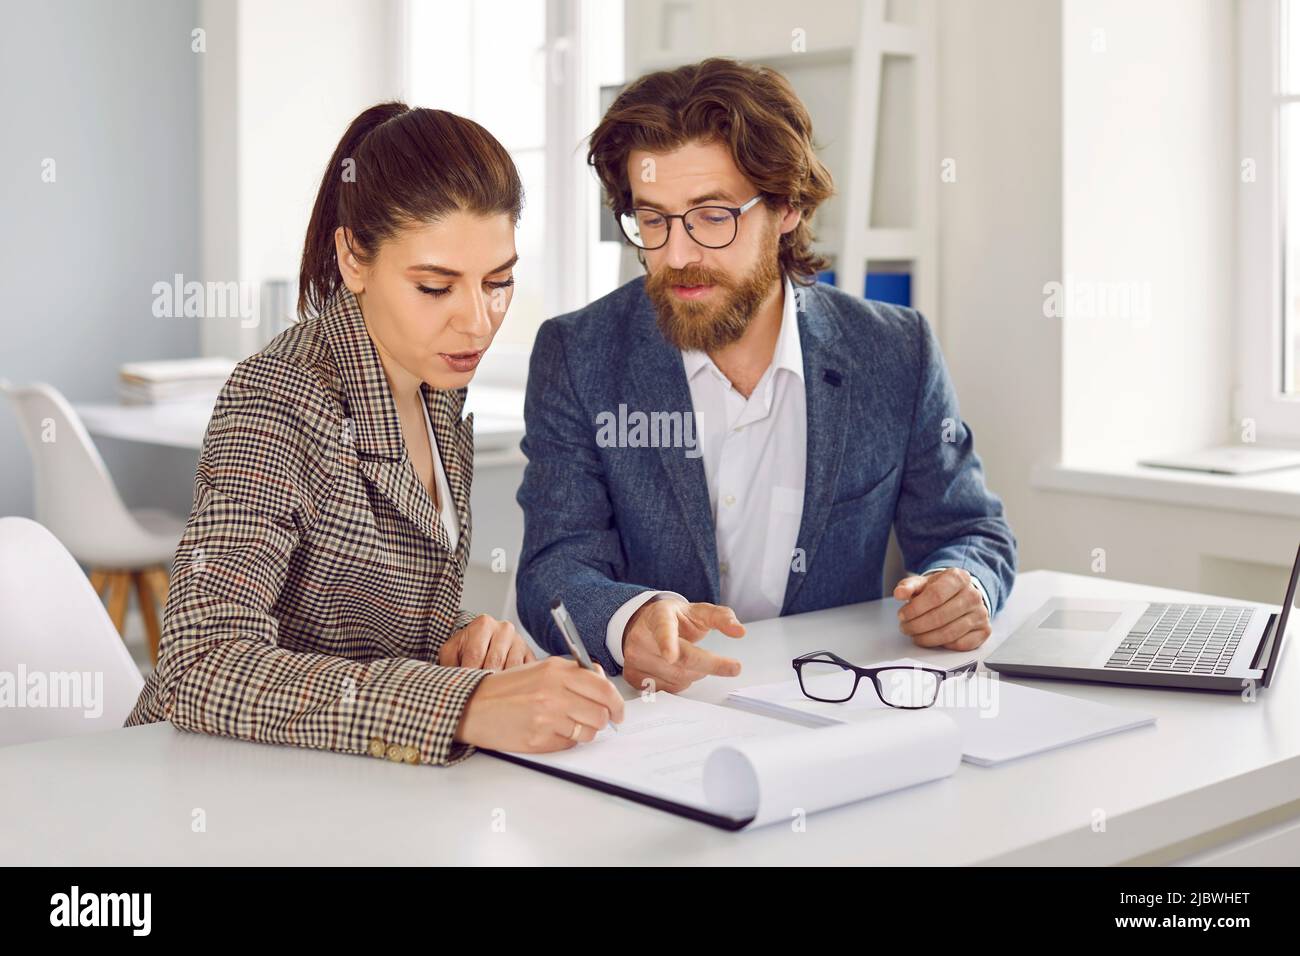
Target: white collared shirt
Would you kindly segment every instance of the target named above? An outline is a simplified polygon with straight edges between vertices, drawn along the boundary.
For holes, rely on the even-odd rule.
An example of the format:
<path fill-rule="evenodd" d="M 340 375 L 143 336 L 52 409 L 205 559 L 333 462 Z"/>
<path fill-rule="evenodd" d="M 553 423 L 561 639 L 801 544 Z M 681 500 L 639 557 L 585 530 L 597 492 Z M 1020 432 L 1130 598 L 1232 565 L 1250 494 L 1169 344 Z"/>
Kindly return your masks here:
<path fill-rule="evenodd" d="M 435 484 L 438 496 L 440 517 L 452 552 L 457 549 L 459 534 L 459 520 L 452 497 L 427 405 L 424 401 L 420 402 L 424 412 L 434 467 Z"/>
<path fill-rule="evenodd" d="M 733 609 L 741 623 L 780 616 L 797 543 L 805 492 L 807 421 L 803 356 L 793 284 L 787 276 L 783 284 L 782 321 L 772 361 L 747 400 L 737 391 L 706 353 L 694 350 L 681 352 L 692 401 L 696 429 L 714 521 L 721 603 Z M 622 639 L 629 619 L 649 599 L 662 595 L 686 598 L 673 592 L 648 590 L 622 604 L 607 625 L 606 646 L 618 666 L 623 667 Z M 981 581 L 971 578 L 990 614 L 991 606 Z M 945 568 L 940 565 L 922 573 L 929 575 Z"/>
<path fill-rule="evenodd" d="M 801 521 L 805 482 L 807 429 L 803 358 L 792 282 L 784 279 L 782 318 L 772 362 L 747 399 L 736 389 L 706 353 L 694 350 L 681 352 L 694 410 L 695 424 L 714 522 L 722 603 L 732 608 L 742 622 L 779 616 Z M 622 638 L 628 619 L 651 597 L 675 592 L 646 591 L 625 603 L 609 620 L 606 645 L 617 663 L 622 666 Z"/>
<path fill-rule="evenodd" d="M 715 530 L 721 602 L 732 608 L 743 623 L 780 615 L 801 519 L 805 485 L 807 420 L 803 359 L 792 284 L 784 280 L 782 319 L 772 360 L 747 399 L 737 390 L 704 351 L 683 351 L 683 362 L 690 389 Z"/>

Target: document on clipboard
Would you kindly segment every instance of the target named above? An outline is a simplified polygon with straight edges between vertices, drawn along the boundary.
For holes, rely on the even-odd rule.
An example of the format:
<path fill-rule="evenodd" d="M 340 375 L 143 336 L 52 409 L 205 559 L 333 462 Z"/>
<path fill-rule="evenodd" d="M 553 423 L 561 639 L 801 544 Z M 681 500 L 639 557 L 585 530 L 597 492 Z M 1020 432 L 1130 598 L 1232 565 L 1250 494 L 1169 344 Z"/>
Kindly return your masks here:
<path fill-rule="evenodd" d="M 618 733 L 602 729 L 591 742 L 552 754 L 487 753 L 552 775 L 729 830 L 759 827 L 791 818 L 796 809 L 811 813 L 950 775 L 961 761 L 962 743 L 956 723 L 936 710 L 888 710 L 865 720 L 834 727 L 809 728 L 761 715 L 659 692 L 629 701 Z"/>

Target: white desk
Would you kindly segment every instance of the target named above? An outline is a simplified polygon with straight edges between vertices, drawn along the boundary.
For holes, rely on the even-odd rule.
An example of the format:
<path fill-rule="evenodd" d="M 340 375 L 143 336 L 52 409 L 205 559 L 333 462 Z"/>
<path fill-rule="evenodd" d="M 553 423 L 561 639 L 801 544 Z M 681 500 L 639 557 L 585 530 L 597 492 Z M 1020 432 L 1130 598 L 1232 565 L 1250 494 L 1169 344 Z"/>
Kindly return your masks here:
<path fill-rule="evenodd" d="M 79 404 L 74 407 L 92 436 L 196 450 L 200 448 L 213 409 L 214 395 L 212 401 L 190 401 L 149 405 L 99 404 Z M 466 411 L 475 413 L 475 451 L 511 451 L 516 449 L 524 431 L 523 407 L 524 394 L 522 389 L 487 386 L 473 386 L 468 390 Z"/>
<path fill-rule="evenodd" d="M 1166 848 L 1300 798 L 1300 654 L 1288 648 L 1273 686 L 1250 705 L 1231 695 L 1036 681 L 1035 686 L 1151 710 L 1158 724 L 990 769 L 962 764 L 952 777 L 808 817 L 805 833 L 780 825 L 753 832 L 731 834 L 478 754 L 455 768 L 414 767 L 368 758 L 191 735 L 162 724 L 0 749 L 0 859 L 11 864 L 679 864 L 1114 864 Z M 896 630 L 895 602 L 890 600 L 753 624 L 741 642 L 713 635 L 705 642 L 743 660 L 742 686 L 786 677 L 795 654 L 824 646 L 862 662 L 910 653 L 940 661 L 965 660 L 969 655 L 915 650 Z M 1051 594 L 1207 600 L 1205 596 L 1051 572 L 1023 574 L 984 654 Z M 1264 834 L 1234 838 L 1234 860 L 1300 859 L 1295 820 L 1287 820 Z M 732 683 L 712 677 L 694 686 L 689 696 L 720 702 Z M 207 832 L 191 832 L 194 809 L 206 811 Z M 1092 829 L 1096 811 L 1106 813 L 1105 832 Z"/>

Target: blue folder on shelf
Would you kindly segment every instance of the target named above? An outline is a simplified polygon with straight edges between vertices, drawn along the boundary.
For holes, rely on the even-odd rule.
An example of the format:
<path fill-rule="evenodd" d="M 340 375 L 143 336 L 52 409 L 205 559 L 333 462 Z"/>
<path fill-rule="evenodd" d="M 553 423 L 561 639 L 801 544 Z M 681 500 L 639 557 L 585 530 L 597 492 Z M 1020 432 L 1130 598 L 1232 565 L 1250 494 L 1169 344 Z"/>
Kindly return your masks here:
<path fill-rule="evenodd" d="M 904 272 L 868 272 L 865 279 L 864 298 L 909 307 L 911 306 L 911 274 Z M 836 283 L 836 270 L 825 270 L 817 274 L 818 281 L 832 285 Z"/>

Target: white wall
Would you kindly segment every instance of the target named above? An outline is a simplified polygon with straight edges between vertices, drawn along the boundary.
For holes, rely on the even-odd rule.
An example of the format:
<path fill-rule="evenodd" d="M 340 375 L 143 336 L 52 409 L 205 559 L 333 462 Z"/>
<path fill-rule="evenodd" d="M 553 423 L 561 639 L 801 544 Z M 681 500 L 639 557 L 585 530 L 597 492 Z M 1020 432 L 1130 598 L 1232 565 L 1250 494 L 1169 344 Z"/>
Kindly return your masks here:
<path fill-rule="evenodd" d="M 269 279 L 296 279 L 308 217 L 325 166 L 348 123 L 367 106 L 401 96 L 403 67 L 396 27 L 401 5 L 394 0 L 275 0 L 274 4 L 245 0 L 202 0 L 200 16 L 209 32 L 210 57 L 205 61 L 203 84 L 205 159 L 203 174 L 205 222 L 204 269 L 207 280 L 260 283 Z M 204 352 L 242 358 L 264 345 L 267 331 L 233 319 L 215 319 L 205 325 Z"/>
<path fill-rule="evenodd" d="M 1071 287 L 1094 297 L 1067 309 L 1064 327 L 1064 457 L 1070 462 L 1124 461 L 1223 442 L 1228 439 L 1233 309 L 1236 66 L 1234 5 L 1220 0 L 1064 0 L 1061 38 L 1064 79 L 1064 223 L 1063 272 Z"/>
<path fill-rule="evenodd" d="M 1093 548 L 1104 548 L 1110 577 L 1279 602 L 1284 573 L 1300 536 L 1298 522 L 1265 516 L 1055 492 L 1033 487 L 1032 466 L 1056 462 L 1067 440 L 1062 410 L 1073 401 L 1071 415 L 1086 408 L 1078 399 L 1062 399 L 1062 370 L 1073 362 L 1077 382 L 1091 347 L 1084 335 L 1077 361 L 1059 321 L 1042 315 L 1044 283 L 1064 276 L 1067 252 L 1117 273 L 1154 276 L 1163 283 L 1187 283 L 1181 294 L 1194 321 L 1156 341 L 1152 362 L 1201 361 L 1210 344 L 1188 338 L 1206 333 L 1223 290 L 1212 262 L 1213 230 L 1224 227 L 1223 195 L 1232 196 L 1234 180 L 1213 181 L 1226 150 L 1207 121 L 1223 114 L 1218 84 L 1231 83 L 1224 66 L 1234 39 L 1217 0 L 1196 0 L 1156 5 L 1166 16 L 1153 16 L 1144 5 L 1105 4 L 1105 22 L 1094 23 L 1066 3 L 1035 0 L 945 2 L 940 9 L 940 155 L 957 160 L 958 180 L 940 189 L 940 296 L 944 350 L 992 486 L 1002 496 L 1021 546 L 1021 567 L 1092 573 Z M 1100 165 L 1065 165 L 1063 150 L 1106 149 L 1125 155 L 1123 135 L 1088 144 L 1066 136 L 1064 127 L 1076 114 L 1097 127 L 1104 88 L 1129 135 L 1139 135 L 1141 150 L 1175 163 L 1169 148 L 1206 150 L 1172 175 L 1185 190 L 1170 196 L 1165 165 L 1134 157 L 1129 167 L 1142 175 L 1152 205 L 1137 202 L 1144 190 L 1125 181 L 1122 167 L 1112 170 L 1126 203 L 1110 201 Z M 1107 29 L 1108 49 L 1132 81 L 1172 79 L 1147 131 L 1125 98 L 1136 94 L 1122 84 L 1092 90 L 1066 89 L 1071 59 L 1067 26 Z M 1157 428 L 1141 408 L 1119 407 L 1080 432 L 1090 444 L 1099 440 L 1095 427 L 1111 428 L 1126 443 L 1137 433 L 1127 414 Z M 1191 396 L 1190 433 L 1212 424 L 1221 398 Z M 1181 428 L 1178 408 L 1156 386 L 1129 394 L 1129 402 L 1153 401 Z M 1072 247 L 1066 233 L 1068 208 L 1093 231 L 1087 244 Z M 1159 241 L 1161 217 L 1169 218 L 1191 238 Z M 1183 68 L 1160 32 L 1173 30 L 1190 62 Z M 1091 171 L 1093 210 L 1077 190 L 1082 169 Z M 1106 239 L 1126 250 L 1126 261 L 1107 259 Z M 1201 308 L 1186 292 L 1200 290 L 1211 300 Z M 1154 224 L 1141 218 L 1148 207 L 1158 213 Z M 1158 60 L 1142 67 L 1142 49 Z M 1169 129 L 1168 147 L 1161 147 L 1161 128 Z M 1230 142 L 1233 123 L 1218 132 Z M 1129 242 L 1135 229 L 1147 242 Z M 1186 388 L 1174 375 L 1168 387 Z"/>
<path fill-rule="evenodd" d="M 48 381 L 73 401 L 115 401 L 118 365 L 126 361 L 193 356 L 200 338 L 194 319 L 153 316 L 154 284 L 197 268 L 196 83 L 197 59 L 189 43 L 196 16 L 194 0 L 125 0 L 111 5 L 89 0 L 39 4 L 17 0 L 0 0 L 0 87 L 5 91 L 0 173 L 0 376 L 19 382 Z M 188 452 L 103 440 L 98 446 L 129 507 L 161 507 L 188 513 L 196 460 Z M 8 402 L 0 400 L 0 515 L 34 515 L 31 463 Z M 53 159 L 54 181 L 43 180 L 44 160 Z"/>
<path fill-rule="evenodd" d="M 1034 521 L 1052 520 L 1042 500 L 1028 485 L 1033 465 L 1059 459 L 1061 438 L 1061 336 L 1059 323 L 1042 317 L 1042 283 L 1062 273 L 1060 5 L 1039 0 L 993 0 L 985 4 L 941 4 L 939 16 L 939 154 L 956 165 L 956 181 L 943 183 L 939 192 L 939 297 L 943 345 L 965 419 L 970 423 L 990 486 L 1002 496 L 1013 528 L 1021 543 L 1021 566 L 1078 569 L 1060 548 L 1049 547 L 1053 533 L 1035 534 Z"/>

